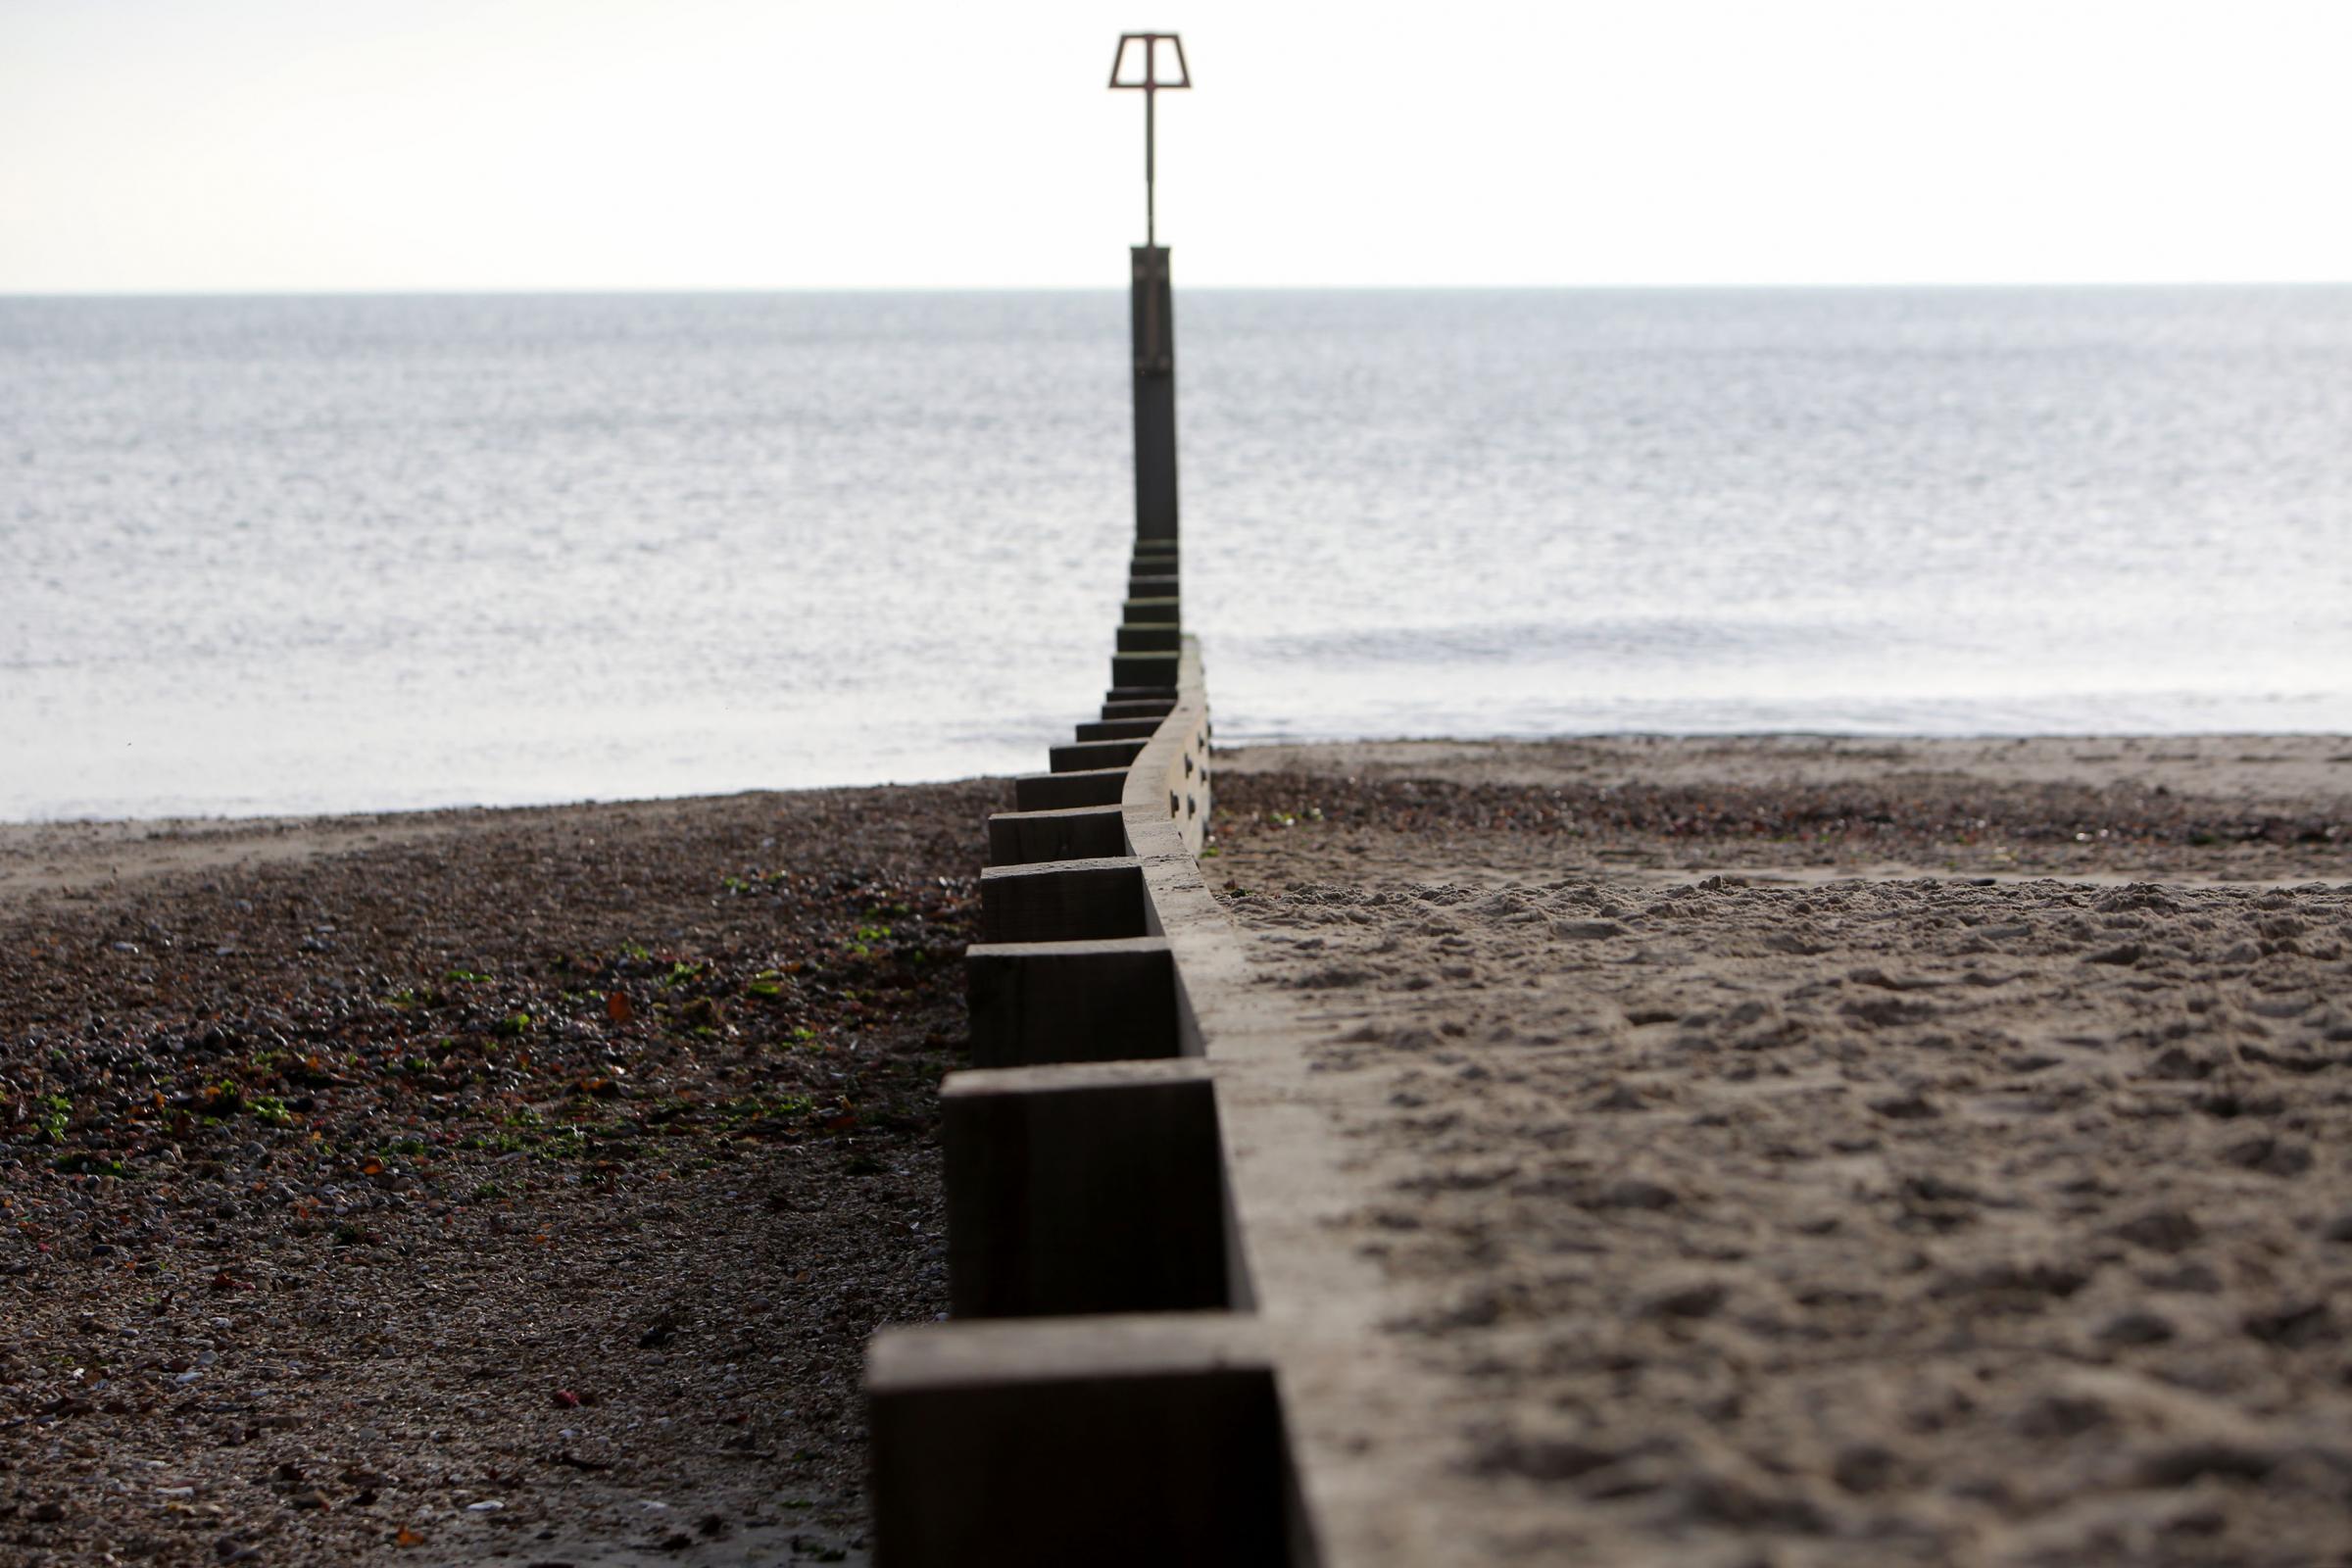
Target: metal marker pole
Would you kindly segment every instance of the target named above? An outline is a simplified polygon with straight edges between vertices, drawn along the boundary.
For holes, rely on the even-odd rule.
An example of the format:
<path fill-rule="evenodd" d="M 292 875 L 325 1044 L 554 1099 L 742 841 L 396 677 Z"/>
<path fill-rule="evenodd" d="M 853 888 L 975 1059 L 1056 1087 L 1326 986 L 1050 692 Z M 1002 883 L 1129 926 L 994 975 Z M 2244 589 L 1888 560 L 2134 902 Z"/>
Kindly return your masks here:
<path fill-rule="evenodd" d="M 1187 90 L 1191 85 L 1180 39 L 1175 34 L 1122 34 L 1110 80 L 1112 89 L 1144 91 L 1146 104 L 1147 245 L 1131 248 L 1131 323 L 1134 368 L 1136 513 L 1138 541 L 1174 542 L 1178 536 L 1178 498 L 1171 280 L 1168 250 L 1155 244 L 1155 93 L 1162 88 Z M 1142 43 L 1143 75 L 1139 81 L 1122 82 L 1118 74 L 1130 43 Z M 1177 78 L 1163 82 L 1156 74 L 1156 45 L 1163 40 L 1171 43 L 1177 62 Z"/>
<path fill-rule="evenodd" d="M 1146 42 L 1146 68 L 1144 88 L 1146 107 L 1147 247 L 1155 247 L 1155 60 L 1156 38 L 1148 38 Z"/>

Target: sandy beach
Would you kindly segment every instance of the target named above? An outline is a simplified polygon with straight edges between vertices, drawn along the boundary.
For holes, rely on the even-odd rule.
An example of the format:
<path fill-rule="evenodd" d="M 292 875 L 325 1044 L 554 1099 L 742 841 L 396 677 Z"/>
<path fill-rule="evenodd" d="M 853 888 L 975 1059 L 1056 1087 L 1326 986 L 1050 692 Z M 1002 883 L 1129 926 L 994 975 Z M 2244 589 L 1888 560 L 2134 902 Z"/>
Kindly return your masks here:
<path fill-rule="evenodd" d="M 1440 1390 L 1422 1431 L 1367 1436 L 1395 1488 L 1438 1510 L 1461 1560 L 1597 1563 L 2308 1563 L 2338 1560 L 2352 1533 L 2352 1368 L 2343 1340 L 2352 1312 L 2352 746 L 2339 739 L 2170 741 L 1421 743 L 1244 751 L 1223 759 L 1215 882 L 1250 939 L 1257 981 L 1313 1024 L 1323 1105 L 1355 1151 L 1363 1202 L 1340 1224 L 1381 1266 L 1383 1326 Z"/>
<path fill-rule="evenodd" d="M 553 808 L 276 821 L 16 826 L 0 829 L 0 1560 L 12 1563 L 634 1562 L 863 1561 L 863 1439 L 858 1361 L 876 1324 L 928 1319 L 946 1308 L 935 1130 L 937 1078 L 955 1063 L 983 818 L 1006 790 L 990 782 Z"/>
<path fill-rule="evenodd" d="M 1322 1103 L 1360 1159 L 1349 1242 L 1381 1261 L 1381 1323 L 1445 1392 L 1416 1433 L 1364 1435 L 1456 1530 L 1462 1560 L 1740 1563 L 2314 1562 L 2341 1548 L 2352 1455 L 2352 742 L 2211 737 L 2192 741 L 1838 742 L 1793 738 L 1259 748 L 1224 755 L 1210 876 L 1250 944 L 1257 983 L 1314 1025 Z M 1008 804 L 1002 780 L 954 785 L 343 818 L 0 827 L 0 1557 L 10 1561 L 749 1563 L 865 1560 L 858 1356 L 872 1329 L 944 1311 L 935 1086 L 962 1058 L 961 972 L 986 812 Z"/>

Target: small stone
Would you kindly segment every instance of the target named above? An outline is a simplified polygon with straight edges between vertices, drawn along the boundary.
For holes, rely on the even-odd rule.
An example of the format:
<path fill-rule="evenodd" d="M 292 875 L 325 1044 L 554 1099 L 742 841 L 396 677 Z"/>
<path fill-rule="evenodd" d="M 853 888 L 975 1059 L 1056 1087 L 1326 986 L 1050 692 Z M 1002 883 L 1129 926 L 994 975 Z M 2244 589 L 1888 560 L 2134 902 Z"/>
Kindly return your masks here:
<path fill-rule="evenodd" d="M 2165 1205 L 2145 1210 L 2129 1218 L 2116 1227 L 2117 1234 L 2127 1241 L 2148 1250 L 2169 1253 L 2179 1252 L 2200 1240 L 2203 1234 L 2201 1227 L 2190 1213 L 2177 1206 Z"/>
<path fill-rule="evenodd" d="M 2030 1399 L 2012 1418 L 2012 1425 L 2021 1435 L 2041 1440 L 2070 1438 L 2113 1423 L 2115 1416 L 2107 1402 L 2091 1393 L 2045 1392 Z"/>
<path fill-rule="evenodd" d="M 2171 1270 L 2157 1272 L 2142 1276 L 2143 1282 L 2151 1289 L 2204 1295 L 2218 1295 L 2224 1288 L 2222 1279 L 2216 1271 L 2204 1262 L 2192 1259 Z"/>
<path fill-rule="evenodd" d="M 2247 1314 L 2241 1322 L 2247 1335 L 2269 1344 L 2293 1348 L 2333 1341 L 2341 1337 L 2326 1299 L 2315 1298 L 2290 1301 L 2280 1305 Z"/>
<path fill-rule="evenodd" d="M 2096 1337 L 2103 1343 L 2113 1346 L 2141 1346 L 2163 1343 L 2174 1339 L 2177 1332 L 2172 1322 L 2162 1314 L 2142 1308 L 2133 1308 L 2117 1313 L 2097 1330 Z"/>
<path fill-rule="evenodd" d="M 1884 1490 L 1894 1478 L 1899 1466 L 1897 1456 L 1884 1445 L 1865 1442 L 1848 1445 L 1839 1450 L 1833 1463 L 1832 1476 L 1838 1486 L 1848 1493 L 1864 1494 Z"/>
<path fill-rule="evenodd" d="M 2159 1488 L 2186 1487 L 2209 1475 L 2229 1481 L 2252 1483 L 2263 1481 L 2278 1464 L 2278 1454 L 2255 1444 L 2222 1439 L 2189 1439 L 2143 1454 L 2137 1464 L 2139 1484 Z"/>
<path fill-rule="evenodd" d="M 1620 1451 L 1566 1438 L 1504 1433 L 1488 1438 L 1474 1462 L 1482 1472 L 1514 1474 L 1546 1483 L 1577 1479 L 1609 1466 L 1624 1456 Z"/>
<path fill-rule="evenodd" d="M 1728 1290 L 1720 1281 L 1696 1280 L 1678 1283 L 1644 1297 L 1640 1307 L 1641 1315 L 1654 1317 L 1698 1318 L 1709 1316 L 1719 1309 L 1728 1297 Z"/>
<path fill-rule="evenodd" d="M 2268 1135 L 2258 1135 L 2231 1145 L 2223 1152 L 2223 1158 L 2232 1165 L 2279 1178 L 2291 1178 L 2302 1174 L 2311 1168 L 2314 1158 L 2311 1149 L 2300 1143 Z"/>
<path fill-rule="evenodd" d="M 1624 1177 L 1608 1185 L 1600 1195 L 1600 1206 L 1643 1210 L 1657 1210 L 1674 1206 L 1679 1200 L 1679 1195 L 1672 1189 L 1658 1182 L 1641 1177 Z"/>

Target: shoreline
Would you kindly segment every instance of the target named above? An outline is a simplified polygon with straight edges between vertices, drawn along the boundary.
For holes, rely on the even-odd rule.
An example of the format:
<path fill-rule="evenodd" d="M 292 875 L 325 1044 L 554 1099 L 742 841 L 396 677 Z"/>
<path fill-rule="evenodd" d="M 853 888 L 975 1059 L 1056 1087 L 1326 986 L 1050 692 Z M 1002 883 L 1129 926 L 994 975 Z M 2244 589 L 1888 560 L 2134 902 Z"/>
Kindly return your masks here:
<path fill-rule="evenodd" d="M 1235 776 L 1298 770 L 1376 781 L 1411 777 L 1468 785 L 1572 785 L 1592 789 L 1723 783 L 1746 786 L 1818 785 L 1846 781 L 1968 777 L 1993 786 L 2063 785 L 2101 790 L 2142 783 L 2180 794 L 2281 809 L 2352 794 L 2352 736 L 2318 734 L 1878 738 L 1763 733 L 1740 736 L 1613 735 L 1526 740 L 1439 738 L 1257 744 L 1218 749 L 1218 765 Z M 38 894 L 71 894 L 151 875 L 290 861 L 418 842 L 488 823 L 619 813 L 638 819 L 690 812 L 710 805 L 977 785 L 980 779 L 602 801 L 294 815 L 78 819 L 0 823 L 0 909 Z"/>
<path fill-rule="evenodd" d="M 913 798 L 930 791 L 1002 787 L 1002 780 L 971 778 L 935 783 L 833 786 L 610 801 L 596 800 L 524 806 L 445 807 L 405 810 L 243 817 L 195 816 L 0 822 L 0 911 L 38 896 L 83 897 L 96 889 L 162 875 L 296 863 L 320 858 L 409 846 L 507 826 L 613 822 L 644 830 L 683 824 L 715 809 L 759 809 L 788 801 L 847 798 L 901 791 Z"/>

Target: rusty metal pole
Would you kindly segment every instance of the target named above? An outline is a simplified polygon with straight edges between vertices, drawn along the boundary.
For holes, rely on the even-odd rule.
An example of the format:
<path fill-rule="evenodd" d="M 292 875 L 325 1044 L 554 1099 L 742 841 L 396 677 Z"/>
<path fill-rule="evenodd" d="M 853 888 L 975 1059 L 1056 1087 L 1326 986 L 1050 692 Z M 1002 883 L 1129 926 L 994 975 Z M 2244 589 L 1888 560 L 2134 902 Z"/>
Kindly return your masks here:
<path fill-rule="evenodd" d="M 1131 321 L 1134 374 L 1136 514 L 1138 541 L 1175 542 L 1179 534 L 1172 300 L 1168 250 L 1155 243 L 1155 92 L 1191 88 L 1180 39 L 1174 33 L 1122 34 L 1109 82 L 1114 90 L 1142 90 L 1146 105 L 1147 245 L 1131 248 Z M 1161 41 L 1170 44 L 1177 64 L 1173 80 L 1157 76 L 1156 50 Z M 1139 79 L 1120 79 L 1130 44 L 1140 44 L 1142 71 Z"/>

